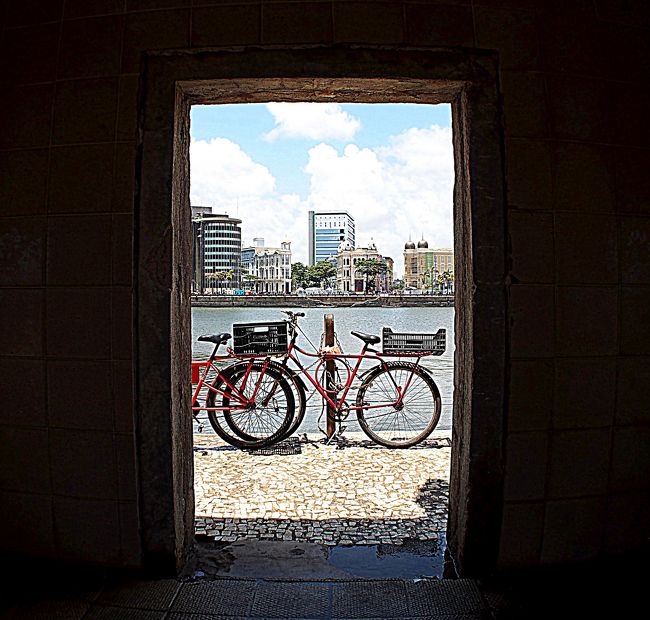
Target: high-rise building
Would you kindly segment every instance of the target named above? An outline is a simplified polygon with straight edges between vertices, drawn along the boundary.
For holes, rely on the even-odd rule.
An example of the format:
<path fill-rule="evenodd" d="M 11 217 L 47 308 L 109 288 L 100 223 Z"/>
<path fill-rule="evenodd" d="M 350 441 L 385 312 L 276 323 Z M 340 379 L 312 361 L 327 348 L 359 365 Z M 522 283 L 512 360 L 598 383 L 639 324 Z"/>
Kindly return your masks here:
<path fill-rule="evenodd" d="M 309 211 L 308 216 L 308 262 L 310 266 L 324 260 L 334 260 L 341 242 L 348 242 L 354 250 L 355 244 L 355 225 L 354 218 L 346 211 L 320 212 Z"/>
<path fill-rule="evenodd" d="M 193 290 L 201 293 L 208 289 L 212 291 L 217 290 L 240 288 L 241 282 L 241 220 L 230 217 L 226 214 L 212 214 L 210 208 L 204 207 L 192 207 L 193 243 Z"/>

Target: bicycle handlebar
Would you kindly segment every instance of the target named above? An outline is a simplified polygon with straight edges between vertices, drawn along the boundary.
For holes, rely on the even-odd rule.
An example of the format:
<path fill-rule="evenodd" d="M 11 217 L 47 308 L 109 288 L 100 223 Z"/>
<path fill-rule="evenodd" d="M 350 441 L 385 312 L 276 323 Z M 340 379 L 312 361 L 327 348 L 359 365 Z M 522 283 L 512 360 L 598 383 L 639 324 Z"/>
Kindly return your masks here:
<path fill-rule="evenodd" d="M 281 311 L 285 314 L 292 318 L 304 317 L 306 313 L 302 312 L 297 312 L 295 313 L 291 311 Z"/>

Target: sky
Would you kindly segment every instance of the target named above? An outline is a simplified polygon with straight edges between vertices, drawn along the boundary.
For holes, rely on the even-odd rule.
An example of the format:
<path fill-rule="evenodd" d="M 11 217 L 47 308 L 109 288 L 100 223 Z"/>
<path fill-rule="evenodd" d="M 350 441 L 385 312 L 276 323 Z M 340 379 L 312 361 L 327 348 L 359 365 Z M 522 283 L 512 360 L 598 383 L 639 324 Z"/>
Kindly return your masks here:
<path fill-rule="evenodd" d="M 307 262 L 308 211 L 348 211 L 355 219 L 357 247 L 365 247 L 372 240 L 381 254 L 395 259 L 395 277 L 403 275 L 403 248 L 408 240 L 426 239 L 431 247 L 453 247 L 452 194 L 454 180 L 450 105 L 400 104 L 277 103 L 192 106 L 191 110 L 190 189 L 191 205 L 212 207 L 214 213 L 224 213 L 242 220 L 242 246 L 251 245 L 253 237 L 263 237 L 267 246 L 277 247 L 284 239 L 292 242 L 293 261 Z"/>

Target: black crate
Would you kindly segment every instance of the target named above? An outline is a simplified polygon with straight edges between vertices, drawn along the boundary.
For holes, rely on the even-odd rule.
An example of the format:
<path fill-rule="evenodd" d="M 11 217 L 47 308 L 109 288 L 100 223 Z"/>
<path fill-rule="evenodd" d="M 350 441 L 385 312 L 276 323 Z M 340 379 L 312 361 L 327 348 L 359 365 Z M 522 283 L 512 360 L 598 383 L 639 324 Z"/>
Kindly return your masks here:
<path fill-rule="evenodd" d="M 442 328 L 438 330 L 436 334 L 410 333 L 395 333 L 389 327 L 384 327 L 382 332 L 383 348 L 383 353 L 417 353 L 428 352 L 434 355 L 442 355 L 446 347 L 446 329 Z"/>
<path fill-rule="evenodd" d="M 272 322 L 241 324 L 233 324 L 233 349 L 236 354 L 241 355 L 260 355 L 281 354 L 287 352 L 288 346 L 287 323 L 283 321 L 281 322 Z"/>

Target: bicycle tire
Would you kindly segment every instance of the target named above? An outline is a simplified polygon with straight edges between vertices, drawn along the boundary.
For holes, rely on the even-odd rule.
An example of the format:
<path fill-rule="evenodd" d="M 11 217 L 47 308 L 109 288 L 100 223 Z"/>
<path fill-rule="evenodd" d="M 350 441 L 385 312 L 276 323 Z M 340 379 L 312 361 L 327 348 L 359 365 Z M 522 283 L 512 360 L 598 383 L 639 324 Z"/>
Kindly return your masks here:
<path fill-rule="evenodd" d="M 431 376 L 423 368 L 407 362 L 389 362 L 368 371 L 358 392 L 356 402 L 357 407 L 366 407 L 357 410 L 357 419 L 362 430 L 375 442 L 388 448 L 407 448 L 418 444 L 429 436 L 439 421 L 441 412 L 441 400 L 438 388 Z M 412 373 L 412 378 L 402 402 L 402 407 L 395 407 L 391 403 L 398 399 L 395 383 L 403 387 Z M 366 408 L 370 405 L 382 405 L 386 405 L 371 409 Z"/>
<path fill-rule="evenodd" d="M 299 383 L 299 381 L 290 370 L 283 366 L 274 362 L 270 362 L 267 370 L 272 369 L 282 375 L 284 379 L 293 389 L 294 403 L 293 413 L 288 428 L 283 432 L 279 431 L 274 437 L 274 442 L 280 441 L 292 435 L 301 423 L 304 417 L 306 409 L 306 396 L 303 388 Z M 246 429 L 239 424 L 239 416 L 235 415 L 227 411 L 224 414 L 224 419 L 231 430 L 239 437 L 246 441 L 254 441 L 258 439 L 257 437 L 248 433 Z M 237 378 L 247 370 L 248 362 L 242 362 L 232 366 L 228 369 L 231 375 L 233 375 Z M 278 382 L 278 385 L 282 382 L 281 378 Z M 299 403 L 296 408 L 296 401 Z"/>
<path fill-rule="evenodd" d="M 279 395 L 282 402 L 278 403 L 279 399 L 275 398 L 270 411 L 268 407 L 263 409 L 256 407 L 248 410 L 228 409 L 231 399 L 229 395 L 230 389 L 223 378 L 235 387 L 239 387 L 237 384 L 245 375 L 249 366 L 249 362 L 241 362 L 227 368 L 214 381 L 206 399 L 206 407 L 214 407 L 218 390 L 222 393 L 221 404 L 223 411 L 207 411 L 210 423 L 216 433 L 225 441 L 236 447 L 244 449 L 256 449 L 269 446 L 283 438 L 293 420 L 295 404 L 291 388 L 282 374 L 272 367 L 267 367 L 262 374 L 263 363 L 252 363 L 249 377 L 259 375 L 250 385 L 256 385 L 267 377 L 278 384 L 280 391 Z M 220 423 L 219 414 L 222 414 L 225 424 Z M 259 389 L 265 390 L 261 383 Z M 244 393 L 250 388 L 246 387 Z M 245 422 L 248 417 L 249 423 Z"/>

